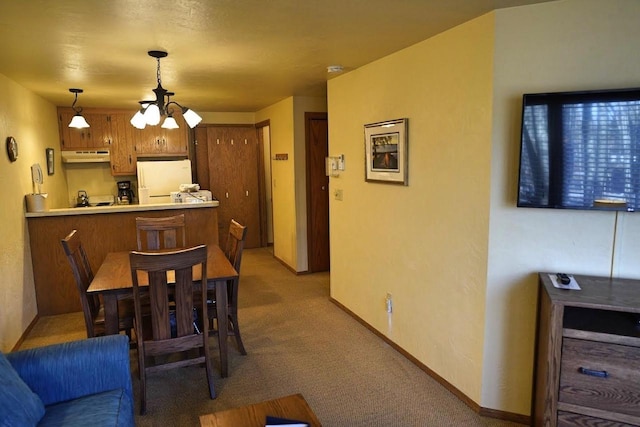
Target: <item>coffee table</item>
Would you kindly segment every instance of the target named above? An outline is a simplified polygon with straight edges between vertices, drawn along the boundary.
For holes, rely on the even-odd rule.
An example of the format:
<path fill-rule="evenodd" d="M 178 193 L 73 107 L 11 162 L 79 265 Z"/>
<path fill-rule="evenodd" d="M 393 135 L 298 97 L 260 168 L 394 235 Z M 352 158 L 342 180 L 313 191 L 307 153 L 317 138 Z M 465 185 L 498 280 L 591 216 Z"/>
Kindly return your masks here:
<path fill-rule="evenodd" d="M 280 398 L 242 407 L 217 412 L 200 416 L 200 423 L 201 427 L 265 427 L 266 416 L 271 416 L 301 421 L 308 423 L 310 427 L 321 427 L 321 424 L 301 394 L 295 394 Z"/>

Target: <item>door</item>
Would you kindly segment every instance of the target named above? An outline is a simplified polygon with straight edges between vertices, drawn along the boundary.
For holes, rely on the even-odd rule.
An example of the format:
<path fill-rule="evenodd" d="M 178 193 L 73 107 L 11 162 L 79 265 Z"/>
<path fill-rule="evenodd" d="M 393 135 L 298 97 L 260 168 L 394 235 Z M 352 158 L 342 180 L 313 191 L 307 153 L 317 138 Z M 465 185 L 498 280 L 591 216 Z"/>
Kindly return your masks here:
<path fill-rule="evenodd" d="M 259 177 L 259 168 L 258 143 L 254 126 L 208 126 L 207 131 L 207 142 L 208 174 L 210 190 L 220 203 L 218 210 L 220 245 L 224 247 L 231 218 L 248 227 L 245 243 L 245 248 L 261 247 L 261 235 Z"/>
<path fill-rule="evenodd" d="M 307 184 L 307 234 L 308 256 L 308 272 L 328 271 L 330 267 L 329 222 L 329 179 L 326 175 L 325 168 L 325 159 L 328 155 L 328 125 L 326 113 L 305 113 Z"/>

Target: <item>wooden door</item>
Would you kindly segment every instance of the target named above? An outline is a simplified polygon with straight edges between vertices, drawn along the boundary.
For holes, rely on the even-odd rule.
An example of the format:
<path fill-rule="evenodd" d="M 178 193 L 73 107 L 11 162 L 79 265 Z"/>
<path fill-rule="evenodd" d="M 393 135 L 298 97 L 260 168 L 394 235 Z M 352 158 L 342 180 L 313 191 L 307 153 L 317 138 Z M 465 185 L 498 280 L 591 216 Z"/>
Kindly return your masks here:
<path fill-rule="evenodd" d="M 305 113 L 307 184 L 307 234 L 308 256 L 308 272 L 328 271 L 330 267 L 329 219 L 329 179 L 326 175 L 325 168 L 325 159 L 328 155 L 328 129 L 326 113 Z"/>
<path fill-rule="evenodd" d="M 208 126 L 207 131 L 207 150 L 209 186 L 214 196 L 218 198 L 220 204 L 218 211 L 220 245 L 224 247 L 230 221 L 233 219 L 248 227 L 245 248 L 260 247 L 261 243 L 258 173 L 258 144 L 254 126 Z M 197 172 L 202 177 L 205 172 Z"/>
<path fill-rule="evenodd" d="M 192 160 L 195 176 L 195 183 L 198 183 L 202 189 L 210 189 L 208 149 L 207 138 L 207 126 L 197 126 L 193 131 L 193 148 L 194 152 Z"/>
<path fill-rule="evenodd" d="M 120 113 L 118 114 L 111 114 L 110 119 L 110 133 L 112 140 L 110 156 L 111 164 L 111 173 L 113 176 L 126 175 L 136 175 L 136 166 L 135 143 L 136 129 L 129 122 L 129 117 L 127 113 Z"/>

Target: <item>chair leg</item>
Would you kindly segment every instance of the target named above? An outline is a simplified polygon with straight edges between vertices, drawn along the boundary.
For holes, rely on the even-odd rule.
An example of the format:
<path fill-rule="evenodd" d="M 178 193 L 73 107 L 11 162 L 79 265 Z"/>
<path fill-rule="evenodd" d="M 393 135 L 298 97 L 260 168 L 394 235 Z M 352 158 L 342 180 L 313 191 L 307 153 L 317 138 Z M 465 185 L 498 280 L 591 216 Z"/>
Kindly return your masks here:
<path fill-rule="evenodd" d="M 248 355 L 242 341 L 238 322 L 237 321 L 237 312 L 235 311 L 229 315 L 229 327 L 232 328 L 236 341 L 239 352 L 243 355 Z"/>
<path fill-rule="evenodd" d="M 205 340 L 204 346 L 203 344 L 205 363 L 205 368 L 206 372 L 210 398 L 215 400 L 216 396 L 213 379 L 213 374 L 212 376 L 213 371 L 209 347 Z"/>
<path fill-rule="evenodd" d="M 138 372 L 140 380 L 140 390 L 141 402 L 140 415 L 146 415 L 146 369 L 144 361 L 144 357 L 141 351 L 138 351 L 138 368 L 139 372 Z"/>

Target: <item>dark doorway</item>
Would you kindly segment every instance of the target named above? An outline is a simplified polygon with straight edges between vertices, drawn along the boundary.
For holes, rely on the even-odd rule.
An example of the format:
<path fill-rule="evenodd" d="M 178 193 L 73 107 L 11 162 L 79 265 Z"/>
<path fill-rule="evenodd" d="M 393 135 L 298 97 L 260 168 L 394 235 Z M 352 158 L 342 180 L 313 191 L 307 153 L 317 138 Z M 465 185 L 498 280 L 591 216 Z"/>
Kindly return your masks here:
<path fill-rule="evenodd" d="M 305 113 L 306 149 L 307 183 L 307 234 L 308 256 L 308 272 L 326 271 L 330 269 L 329 218 L 329 179 L 326 175 L 325 166 L 325 159 L 328 155 L 328 128 L 327 113 Z"/>

